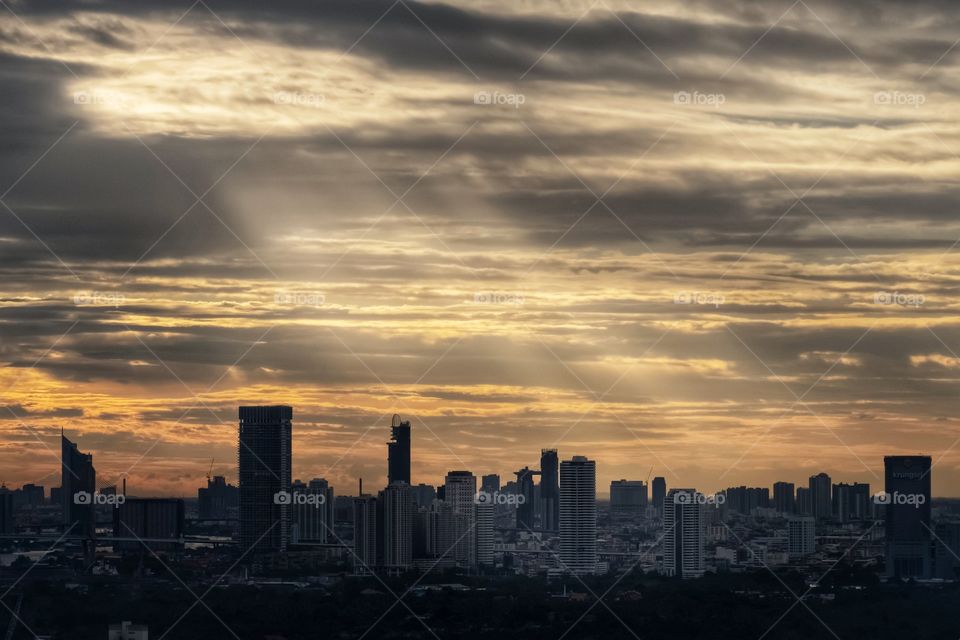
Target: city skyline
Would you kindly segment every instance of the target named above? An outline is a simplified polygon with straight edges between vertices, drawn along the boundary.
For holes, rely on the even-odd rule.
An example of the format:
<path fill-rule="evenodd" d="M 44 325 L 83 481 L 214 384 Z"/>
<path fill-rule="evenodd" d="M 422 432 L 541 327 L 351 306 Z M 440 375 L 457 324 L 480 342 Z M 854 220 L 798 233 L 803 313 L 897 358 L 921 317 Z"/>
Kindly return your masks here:
<path fill-rule="evenodd" d="M 380 474 L 381 429 L 395 412 L 412 417 L 421 468 L 430 479 L 495 458 L 510 473 L 544 446 L 598 459 L 601 483 L 631 475 L 639 459 L 678 486 L 722 486 L 721 475 L 753 485 L 825 471 L 855 481 L 875 483 L 890 452 L 933 456 L 937 496 L 960 486 L 959 418 L 952 388 L 960 381 L 960 330 L 955 303 L 960 227 L 953 210 L 959 135 L 956 126 L 957 17 L 940 2 L 881 2 L 876 12 L 820 0 L 775 4 L 731 0 L 686 4 L 617 0 L 280 3 L 252 12 L 246 3 L 108 2 L 89 4 L 21 2 L 6 12 L 0 89 L 12 99 L 0 111 L 7 146 L 0 150 L 0 435 L 7 483 L 39 482 L 50 471 L 60 426 L 82 437 L 105 478 L 130 470 L 130 483 L 160 495 L 186 495 L 215 463 L 231 461 L 233 407 L 281 402 L 299 407 L 298 475 L 322 475 L 337 485 Z"/>

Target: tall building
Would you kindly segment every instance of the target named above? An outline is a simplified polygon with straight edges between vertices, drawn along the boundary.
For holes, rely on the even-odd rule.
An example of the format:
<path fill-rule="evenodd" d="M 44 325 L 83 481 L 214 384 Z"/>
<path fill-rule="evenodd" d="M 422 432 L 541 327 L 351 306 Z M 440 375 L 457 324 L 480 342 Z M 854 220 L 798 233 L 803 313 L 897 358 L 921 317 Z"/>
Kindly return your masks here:
<path fill-rule="evenodd" d="M 0 535 L 8 535 L 14 533 L 14 508 L 13 493 L 4 486 L 0 486 Z"/>
<path fill-rule="evenodd" d="M 751 487 L 742 486 L 729 488 L 724 491 L 725 498 L 725 504 L 730 511 L 746 514 L 751 514 L 755 509 L 762 508 L 768 508 L 770 505 L 769 489 L 765 487 Z"/>
<path fill-rule="evenodd" d="M 95 502 L 93 498 L 96 492 L 96 473 L 93 463 L 93 455 L 80 452 L 77 445 L 61 434 L 62 487 L 61 492 L 64 531 L 70 529 L 72 535 L 82 536 L 85 541 L 84 546 L 86 560 L 92 561 L 95 548 L 93 541 L 96 533 Z"/>
<path fill-rule="evenodd" d="M 409 421 L 402 421 L 400 416 L 395 414 L 392 419 L 391 430 L 391 441 L 387 443 L 388 451 L 388 485 L 398 482 L 402 482 L 411 485 L 411 425 Z"/>
<path fill-rule="evenodd" d="M 699 493 L 694 489 L 675 488 L 670 490 L 664 501 L 663 514 L 663 570 L 666 575 L 679 577 L 685 579 L 703 576 L 704 570 L 704 553 L 705 529 L 704 506 Z"/>
<path fill-rule="evenodd" d="M 516 512 L 516 529 L 525 531 L 534 529 L 536 525 L 535 521 L 536 499 L 534 488 L 534 476 L 540 472 L 525 467 L 514 474 L 517 476 L 518 496 L 523 496 L 518 500 Z"/>
<path fill-rule="evenodd" d="M 840 483 L 833 485 L 832 506 L 832 515 L 840 522 L 870 520 L 872 509 L 869 484 L 863 483 Z"/>
<path fill-rule="evenodd" d="M 333 542 L 333 531 L 335 516 L 335 499 L 334 490 L 325 479 L 314 478 L 307 485 L 298 480 L 293 483 L 291 494 L 292 524 L 291 541 L 295 543 L 314 543 L 325 544 Z"/>
<path fill-rule="evenodd" d="M 832 500 L 831 491 L 832 485 L 830 476 L 825 473 L 821 473 L 809 478 L 809 485 L 812 514 L 815 518 L 820 519 L 830 518 L 832 514 Z"/>
<path fill-rule="evenodd" d="M 788 551 L 791 556 L 796 557 L 801 557 L 815 553 L 815 536 L 816 520 L 811 516 L 790 517 L 787 522 L 788 530 Z"/>
<path fill-rule="evenodd" d="M 773 494 L 774 508 L 780 513 L 787 514 L 791 514 L 795 513 L 795 484 L 787 482 L 776 482 L 773 486 Z"/>
<path fill-rule="evenodd" d="M 663 506 L 666 494 L 666 482 L 664 477 L 654 477 L 651 485 L 652 493 L 652 506 L 662 513 Z"/>
<path fill-rule="evenodd" d="M 200 519 L 226 519 L 238 509 L 239 499 L 239 493 L 237 487 L 227 483 L 224 476 L 217 476 L 207 479 L 207 487 L 198 488 L 198 513 Z"/>
<path fill-rule="evenodd" d="M 115 538 L 125 538 L 114 543 L 114 551 L 140 551 L 149 554 L 150 550 L 175 550 L 183 548 L 184 522 L 185 507 L 183 499 L 155 498 L 127 498 L 113 509 L 113 534 Z"/>
<path fill-rule="evenodd" d="M 559 463 L 557 449 L 543 449 L 541 452 L 540 469 L 541 467 L 540 488 L 541 520 L 541 529 L 555 531 L 559 530 Z"/>
<path fill-rule="evenodd" d="M 796 492 L 795 510 L 797 514 L 808 515 L 812 515 L 813 513 L 811 494 L 809 487 L 797 487 Z"/>
<path fill-rule="evenodd" d="M 435 488 L 431 485 L 422 483 L 411 487 L 414 505 L 417 507 L 429 507 L 437 497 Z"/>
<path fill-rule="evenodd" d="M 885 492 L 882 497 L 886 502 L 886 540 L 887 544 L 886 571 L 888 578 L 930 578 L 933 573 L 933 558 L 931 538 L 931 458 L 927 456 L 888 456 L 884 458 L 885 470 Z"/>
<path fill-rule="evenodd" d="M 642 481 L 631 481 L 623 479 L 611 481 L 610 490 L 611 512 L 616 515 L 642 515 L 646 509 L 648 501 L 647 485 Z"/>
<path fill-rule="evenodd" d="M 498 493 L 501 487 L 501 482 L 499 474 L 490 474 L 482 476 L 481 481 L 481 491 L 489 494 Z"/>
<path fill-rule="evenodd" d="M 589 575 L 595 572 L 597 563 L 596 508 L 596 462 L 583 456 L 576 456 L 560 463 L 560 559 L 564 569 L 578 575 Z"/>
<path fill-rule="evenodd" d="M 413 505 L 411 491 L 409 485 L 403 482 L 394 482 L 379 493 L 379 511 L 382 542 L 382 552 L 379 565 L 390 571 L 403 571 L 411 566 L 413 558 Z"/>
<path fill-rule="evenodd" d="M 378 526 L 377 522 L 378 510 L 378 502 L 375 496 L 364 494 L 353 498 L 353 549 L 354 571 L 358 574 L 367 574 L 372 572 L 378 561 Z"/>
<path fill-rule="evenodd" d="M 292 408 L 288 406 L 248 406 L 239 408 L 239 443 L 238 447 L 240 514 L 240 534 L 241 554 L 252 548 L 251 553 L 266 553 L 286 550 L 289 540 L 291 525 L 291 509 L 289 504 L 278 497 L 291 488 L 292 431 Z"/>
<path fill-rule="evenodd" d="M 467 567 L 476 566 L 476 524 L 475 499 L 477 491 L 476 477 L 470 471 L 451 471 L 446 475 L 444 489 L 444 502 L 451 508 L 454 521 L 454 559 L 459 566 Z"/>
<path fill-rule="evenodd" d="M 482 566 L 492 566 L 494 562 L 494 515 L 495 505 L 488 500 L 484 501 L 478 500 L 475 505 L 476 539 L 476 564 Z"/>

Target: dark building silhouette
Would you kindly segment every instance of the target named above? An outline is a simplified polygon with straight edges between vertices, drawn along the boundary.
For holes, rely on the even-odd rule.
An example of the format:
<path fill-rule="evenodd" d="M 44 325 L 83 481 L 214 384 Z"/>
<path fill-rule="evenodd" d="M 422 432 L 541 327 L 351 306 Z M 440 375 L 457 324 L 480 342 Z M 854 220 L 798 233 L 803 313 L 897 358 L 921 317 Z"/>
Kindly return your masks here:
<path fill-rule="evenodd" d="M 14 533 L 14 508 L 13 493 L 4 486 L 0 486 L 0 535 L 8 535 Z"/>
<path fill-rule="evenodd" d="M 239 505 L 239 492 L 237 487 L 227 483 L 223 476 L 215 476 L 211 480 L 208 476 L 207 487 L 198 489 L 198 513 L 200 519 L 225 519 L 236 513 Z"/>
<path fill-rule="evenodd" d="M 413 502 L 415 507 L 429 507 L 437 497 L 436 488 L 432 485 L 421 483 L 411 488 Z"/>
<path fill-rule="evenodd" d="M 831 479 L 828 474 L 821 472 L 821 473 L 810 477 L 808 486 L 810 491 L 811 511 L 812 515 L 818 519 L 830 518 L 833 510 L 832 505 L 832 497 L 831 493 L 832 485 Z"/>
<path fill-rule="evenodd" d="M 391 427 L 391 441 L 387 443 L 388 451 L 388 485 L 397 482 L 402 482 L 411 485 L 411 426 L 409 421 L 402 421 L 400 415 L 393 415 Z"/>
<path fill-rule="evenodd" d="M 786 482 L 776 482 L 773 486 L 773 506 L 778 512 L 786 514 L 792 514 L 796 512 L 795 499 L 795 484 Z"/>
<path fill-rule="evenodd" d="M 833 515 L 839 522 L 860 521 L 870 519 L 872 513 L 869 484 L 863 483 L 840 483 L 833 485 L 832 506 Z"/>
<path fill-rule="evenodd" d="M 809 487 L 797 487 L 796 492 L 795 508 L 797 514 L 806 515 L 812 515 L 813 513 L 811 494 Z"/>
<path fill-rule="evenodd" d="M 518 504 L 516 512 L 516 528 L 519 530 L 532 530 L 536 526 L 535 519 L 536 504 L 534 486 L 534 476 L 539 474 L 539 471 L 532 470 L 525 466 L 524 468 L 516 472 L 518 491 L 518 496 L 522 496 L 522 499 L 518 499 Z"/>
<path fill-rule="evenodd" d="M 382 545 L 382 539 L 378 534 L 378 501 L 376 497 L 368 494 L 362 494 L 353 499 L 353 525 L 354 535 L 352 556 L 355 574 L 367 574 L 372 572 L 377 565 L 379 553 L 379 549 Z"/>
<path fill-rule="evenodd" d="M 642 481 L 633 481 L 623 479 L 612 481 L 610 487 L 610 496 L 611 512 L 616 515 L 634 516 L 643 514 L 648 504 L 648 494 L 646 484 Z"/>
<path fill-rule="evenodd" d="M 481 491 L 488 493 L 496 493 L 500 491 L 501 485 L 500 475 L 496 474 L 482 475 L 481 484 Z"/>
<path fill-rule="evenodd" d="M 335 501 L 334 488 L 330 486 L 327 480 L 320 478 L 314 478 L 307 485 L 298 480 L 294 482 L 291 488 L 291 518 L 292 524 L 291 543 L 330 543 L 334 541 L 333 532 L 335 516 Z"/>
<path fill-rule="evenodd" d="M 543 449 L 541 453 L 540 468 L 541 468 L 540 489 L 541 519 L 541 526 L 544 530 L 559 531 L 559 462 L 557 449 Z"/>
<path fill-rule="evenodd" d="M 247 406 L 239 409 L 239 445 L 238 450 L 240 510 L 240 534 L 241 552 L 262 553 L 286 550 L 289 540 L 291 520 L 291 510 L 288 502 L 278 497 L 283 492 L 288 492 L 291 486 L 292 408 L 288 406 Z"/>
<path fill-rule="evenodd" d="M 729 488 L 724 491 L 726 507 L 731 511 L 743 514 L 751 514 L 755 509 L 762 508 L 768 508 L 770 505 L 769 489 L 765 487 L 751 487 L 741 486 Z"/>
<path fill-rule="evenodd" d="M 931 542 L 931 458 L 927 456 L 888 456 L 884 458 L 885 470 L 885 491 L 881 498 L 886 502 L 886 539 L 887 543 L 886 572 L 888 577 L 899 578 L 932 578 L 933 550 Z"/>
<path fill-rule="evenodd" d="M 652 493 L 652 503 L 654 507 L 662 512 L 665 496 L 666 498 L 666 482 L 664 477 L 654 477 L 651 485 Z"/>
<path fill-rule="evenodd" d="M 70 534 L 84 537 L 84 557 L 88 563 L 92 562 L 95 550 L 96 523 L 95 512 L 96 476 L 92 455 L 80 452 L 77 445 L 68 439 L 61 432 L 61 458 L 62 482 L 61 486 L 62 510 L 62 521 L 65 531 L 70 530 Z"/>
<path fill-rule="evenodd" d="M 596 462 L 583 456 L 574 456 L 569 460 L 561 462 L 560 470 L 561 511 L 560 534 L 560 551 L 559 558 L 564 571 L 577 575 L 589 575 L 595 573 L 597 560 L 596 509 Z"/>
<path fill-rule="evenodd" d="M 935 556 L 934 560 L 935 572 L 935 577 L 947 580 L 955 580 L 960 578 L 960 521 L 944 521 L 936 523 L 935 532 Z"/>
<path fill-rule="evenodd" d="M 184 532 L 184 501 L 180 499 L 152 498 L 127 498 L 113 509 L 113 534 L 115 538 L 128 538 L 114 543 L 114 551 L 140 551 L 149 555 L 152 550 L 175 550 L 183 547 L 181 540 Z"/>

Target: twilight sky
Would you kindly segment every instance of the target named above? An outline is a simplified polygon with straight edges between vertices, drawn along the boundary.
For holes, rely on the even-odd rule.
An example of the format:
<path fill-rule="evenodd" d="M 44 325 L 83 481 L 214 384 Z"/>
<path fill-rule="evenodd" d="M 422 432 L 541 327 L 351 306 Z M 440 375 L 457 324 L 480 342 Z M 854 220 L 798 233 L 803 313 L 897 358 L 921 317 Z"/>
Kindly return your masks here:
<path fill-rule="evenodd" d="M 235 482 L 237 405 L 259 403 L 294 405 L 294 477 L 327 476 L 340 494 L 354 492 L 358 475 L 376 487 L 386 480 L 386 441 L 393 412 L 413 420 L 413 482 L 438 483 L 449 468 L 504 475 L 538 461 L 541 446 L 597 459 L 600 494 L 612 479 L 666 475 L 668 485 L 713 490 L 732 485 L 804 480 L 819 471 L 881 488 L 883 454 L 930 454 L 935 495 L 959 495 L 960 196 L 960 15 L 948 0 L 827 1 L 339 0 L 278 2 L 131 0 L 1 1 L 0 16 L 0 466 L 6 484 L 59 484 L 59 429 L 93 453 L 102 484 L 127 474 L 131 493 L 192 495 L 210 468 Z"/>

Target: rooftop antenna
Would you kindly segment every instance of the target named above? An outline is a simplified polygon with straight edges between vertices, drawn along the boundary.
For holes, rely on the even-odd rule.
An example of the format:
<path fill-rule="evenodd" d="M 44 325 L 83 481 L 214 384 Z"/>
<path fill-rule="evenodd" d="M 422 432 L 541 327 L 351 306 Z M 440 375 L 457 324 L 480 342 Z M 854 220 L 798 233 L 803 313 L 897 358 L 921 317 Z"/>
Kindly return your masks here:
<path fill-rule="evenodd" d="M 363 477 L 359 478 L 359 495 L 361 496 L 363 495 L 362 482 L 362 478 Z"/>

